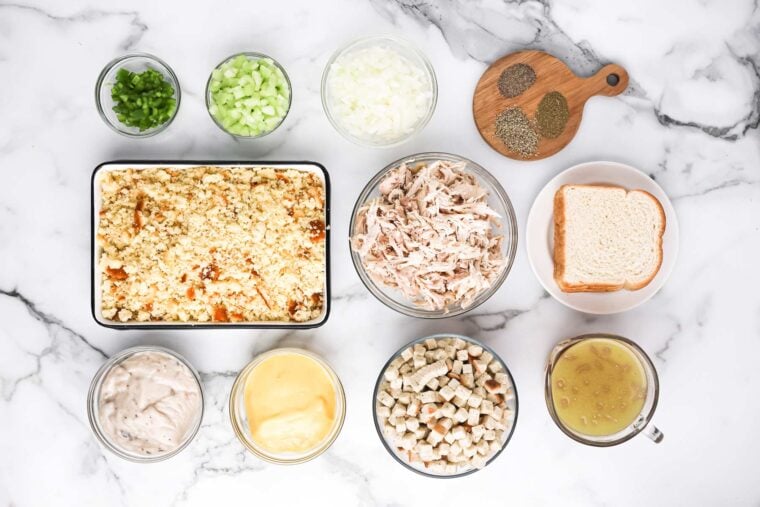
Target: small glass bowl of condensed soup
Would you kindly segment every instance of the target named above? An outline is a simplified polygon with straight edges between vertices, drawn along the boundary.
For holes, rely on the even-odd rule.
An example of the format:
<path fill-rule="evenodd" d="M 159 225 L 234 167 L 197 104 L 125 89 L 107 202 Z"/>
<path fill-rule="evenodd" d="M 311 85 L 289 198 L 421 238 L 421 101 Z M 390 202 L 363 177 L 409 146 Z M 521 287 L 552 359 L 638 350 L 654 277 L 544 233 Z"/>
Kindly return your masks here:
<path fill-rule="evenodd" d="M 295 348 L 281 348 L 266 352 L 253 359 L 239 374 L 232 387 L 229 404 L 231 422 L 235 433 L 243 444 L 256 456 L 266 461 L 279 464 L 297 464 L 311 460 L 326 451 L 337 437 L 343 425 L 345 414 L 345 395 L 339 379 L 330 366 L 318 356 L 306 350 Z"/>
<path fill-rule="evenodd" d="M 587 334 L 563 341 L 556 345 L 550 355 L 546 371 L 545 394 L 547 406 L 552 419 L 564 433 L 580 443 L 601 447 L 613 446 L 625 442 L 642 432 L 658 444 L 663 438 L 663 433 L 650 423 L 654 414 L 659 396 L 659 381 L 654 365 L 645 352 L 631 340 L 619 336 L 606 334 Z"/>
<path fill-rule="evenodd" d="M 203 391 L 198 373 L 184 358 L 172 350 L 155 346 L 140 346 L 127 349 L 111 357 L 95 374 L 90 387 L 87 404 L 89 422 L 96 437 L 108 450 L 126 460 L 143 463 L 160 461 L 170 458 L 184 449 L 195 437 L 200 427 L 203 415 Z"/>

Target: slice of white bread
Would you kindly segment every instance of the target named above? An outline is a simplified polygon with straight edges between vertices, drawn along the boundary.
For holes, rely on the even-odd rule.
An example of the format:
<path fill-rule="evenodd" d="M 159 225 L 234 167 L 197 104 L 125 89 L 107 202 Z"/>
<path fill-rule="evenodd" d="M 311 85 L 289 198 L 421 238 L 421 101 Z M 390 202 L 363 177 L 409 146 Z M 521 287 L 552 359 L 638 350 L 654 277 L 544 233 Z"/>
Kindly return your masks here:
<path fill-rule="evenodd" d="M 554 278 L 563 292 L 605 292 L 623 289 L 638 290 L 650 283 L 660 269 L 663 255 L 662 240 L 666 225 L 666 218 L 661 203 L 651 194 L 642 190 L 627 190 L 620 187 L 601 185 L 563 185 L 554 195 Z"/>

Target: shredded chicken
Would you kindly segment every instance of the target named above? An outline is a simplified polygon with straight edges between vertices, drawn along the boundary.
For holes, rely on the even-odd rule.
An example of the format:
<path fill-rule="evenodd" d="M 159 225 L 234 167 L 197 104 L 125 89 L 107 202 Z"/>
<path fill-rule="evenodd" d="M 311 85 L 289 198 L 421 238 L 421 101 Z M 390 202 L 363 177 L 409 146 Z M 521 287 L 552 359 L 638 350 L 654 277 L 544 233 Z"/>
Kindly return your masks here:
<path fill-rule="evenodd" d="M 370 201 L 359 210 L 351 242 L 369 276 L 379 285 L 398 290 L 417 306 L 430 310 L 447 310 L 455 304 L 465 308 L 471 305 L 477 295 L 488 289 L 501 273 L 506 264 L 501 246 L 504 237 L 494 234 L 494 226 L 500 227 L 500 217 L 487 203 L 488 192 L 479 183 L 476 177 L 465 170 L 465 164 L 446 161 L 437 161 L 411 168 L 404 164 L 389 171 L 379 186 L 380 196 Z"/>

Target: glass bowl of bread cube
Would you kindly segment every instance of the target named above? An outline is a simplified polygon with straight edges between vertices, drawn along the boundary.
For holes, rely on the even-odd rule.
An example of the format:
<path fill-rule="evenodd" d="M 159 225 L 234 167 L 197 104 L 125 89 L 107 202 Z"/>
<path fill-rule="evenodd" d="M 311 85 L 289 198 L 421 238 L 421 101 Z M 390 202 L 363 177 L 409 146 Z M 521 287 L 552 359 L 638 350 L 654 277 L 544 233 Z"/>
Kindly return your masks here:
<path fill-rule="evenodd" d="M 454 334 L 437 334 L 413 341 L 397 351 L 384 366 L 376 382 L 373 408 L 375 425 L 379 436 L 385 447 L 394 459 L 410 470 L 426 476 L 444 478 L 464 476 L 482 469 L 495 459 L 507 445 L 514 431 L 518 409 L 518 399 L 512 375 L 500 357 L 489 347 L 472 338 Z"/>

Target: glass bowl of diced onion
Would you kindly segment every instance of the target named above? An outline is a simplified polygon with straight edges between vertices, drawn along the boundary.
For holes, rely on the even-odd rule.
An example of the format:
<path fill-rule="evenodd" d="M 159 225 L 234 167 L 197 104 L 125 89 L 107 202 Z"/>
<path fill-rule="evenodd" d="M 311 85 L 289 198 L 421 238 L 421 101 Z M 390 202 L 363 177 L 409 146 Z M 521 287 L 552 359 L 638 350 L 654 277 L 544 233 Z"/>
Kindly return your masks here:
<path fill-rule="evenodd" d="M 215 124 L 226 133 L 238 139 L 253 139 L 262 137 L 273 132 L 283 123 L 289 112 L 292 102 L 292 86 L 285 69 L 275 60 L 267 55 L 255 52 L 242 52 L 227 57 L 215 67 L 208 79 L 205 94 L 207 110 Z"/>
<path fill-rule="evenodd" d="M 326 116 L 335 129 L 348 140 L 360 145 L 375 147 L 390 147 L 406 141 L 421 131 L 431 119 L 437 103 L 437 83 L 434 69 L 426 56 L 407 40 L 390 35 L 381 35 L 358 39 L 337 50 L 329 60 L 323 73 L 321 87 L 321 99 Z"/>
<path fill-rule="evenodd" d="M 432 340 L 439 346 L 442 340 L 462 340 L 467 347 L 474 346 L 491 355 L 493 361 L 500 365 L 500 370 L 507 375 L 511 395 L 506 403 L 512 414 L 510 427 L 505 430 L 504 438 L 498 450 L 487 457 L 484 466 L 490 465 L 503 451 L 509 443 L 516 427 L 519 409 L 518 395 L 513 376 L 503 359 L 490 347 L 471 337 L 450 333 L 444 333 L 419 338 L 408 343 L 395 352 L 388 360 L 380 371 L 375 385 L 373 399 L 373 419 L 377 433 L 383 445 L 390 455 L 400 464 L 409 470 L 424 476 L 436 478 L 455 478 L 472 474 L 482 469 L 471 466 L 466 466 L 448 470 L 426 465 L 422 460 L 410 460 L 407 452 L 394 445 L 392 433 L 394 429 L 384 427 L 379 411 L 380 403 L 378 397 L 380 391 L 387 387 L 386 372 L 395 362 L 401 360 L 403 353 L 408 349 L 412 349 L 416 346 L 423 345 Z"/>

